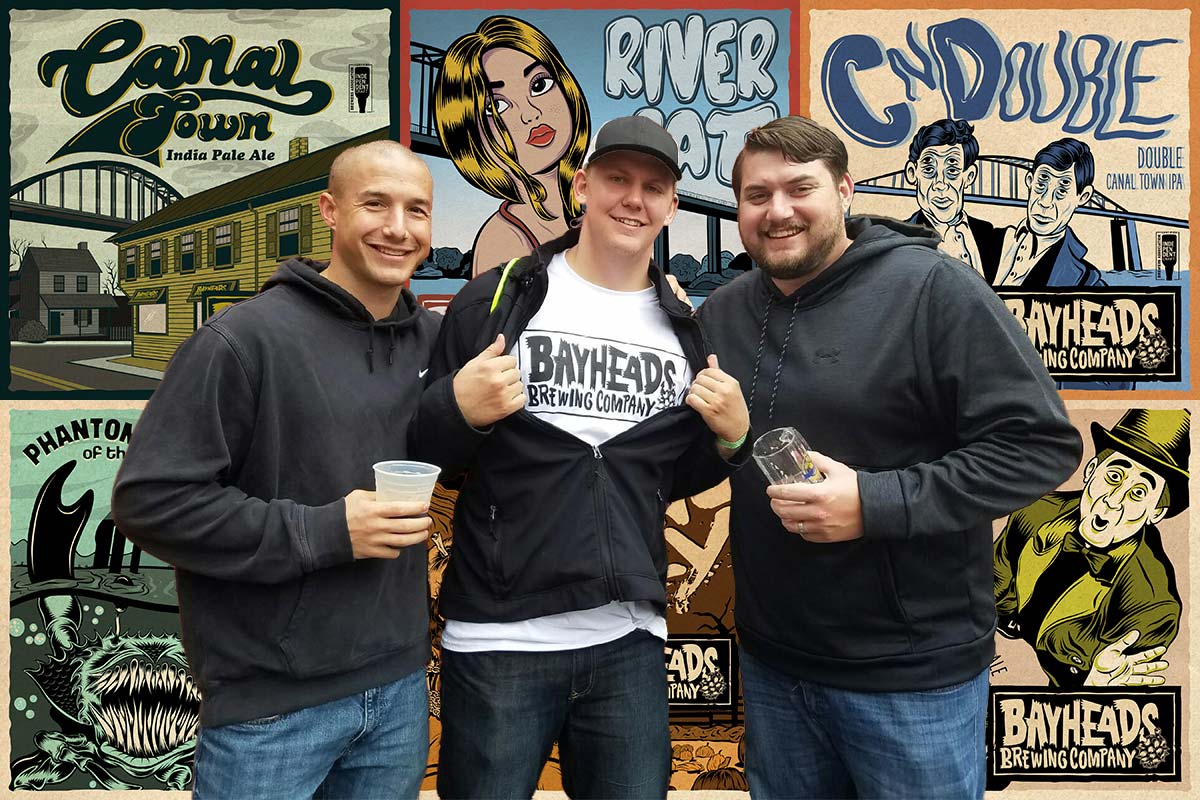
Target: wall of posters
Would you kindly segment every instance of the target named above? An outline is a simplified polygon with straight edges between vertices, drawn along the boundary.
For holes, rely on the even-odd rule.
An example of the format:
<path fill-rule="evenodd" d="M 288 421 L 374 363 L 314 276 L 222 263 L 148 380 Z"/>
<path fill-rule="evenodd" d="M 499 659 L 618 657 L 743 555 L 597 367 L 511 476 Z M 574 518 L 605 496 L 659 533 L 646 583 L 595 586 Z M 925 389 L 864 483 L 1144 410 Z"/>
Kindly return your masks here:
<path fill-rule="evenodd" d="M 1187 2 L 973 3 L 824 2 L 634 7 L 610 3 L 350 2 L 338 7 L 306 0 L 288 8 L 125 9 L 98 2 L 12 7 L 4 25 L 9 68 L 9 327 L 0 408 L 10 554 L 0 573 L 7 582 L 6 754 L 0 784 L 18 794 L 76 790 L 114 797 L 127 790 L 186 788 L 198 705 L 180 644 L 171 569 L 126 542 L 107 513 L 111 483 L 142 400 L 153 392 L 174 349 L 212 314 L 255 293 L 282 258 L 329 258 L 332 239 L 316 208 L 333 157 L 352 144 L 390 137 L 407 143 L 427 161 L 435 179 L 434 250 L 410 283 L 422 305 L 440 310 L 471 277 L 562 233 L 581 211 L 568 182 L 605 120 L 635 112 L 664 123 L 682 145 L 681 211 L 655 250 L 695 303 L 753 266 L 739 242 L 729 170 L 746 131 L 784 113 L 807 113 L 846 141 L 856 190 L 851 213 L 889 216 L 936 229 L 946 251 L 975 267 L 1021 323 L 1063 395 L 1086 445 L 1082 464 L 1059 490 L 994 524 L 997 631 L 987 738 L 989 796 L 1061 797 L 1099 788 L 1139 797 L 1192 794 L 1195 711 L 1189 610 L 1193 603 L 1192 415 L 1200 406 L 1194 379 L 1190 228 L 1195 191 L 1193 104 L 1198 16 Z M 746 790 L 727 485 L 667 508 L 668 671 L 674 790 Z M 454 489 L 438 488 L 429 556 L 434 651 L 428 671 L 432 746 L 424 789 L 435 787 L 440 710 L 438 589 L 453 543 Z M 482 118 L 485 49 L 545 66 L 522 94 L 504 97 L 500 128 Z M 516 167 L 500 169 L 468 156 L 482 147 Z M 539 786 L 562 790 L 555 752 Z M 128 688 L 139 681 L 156 689 L 132 699 Z"/>

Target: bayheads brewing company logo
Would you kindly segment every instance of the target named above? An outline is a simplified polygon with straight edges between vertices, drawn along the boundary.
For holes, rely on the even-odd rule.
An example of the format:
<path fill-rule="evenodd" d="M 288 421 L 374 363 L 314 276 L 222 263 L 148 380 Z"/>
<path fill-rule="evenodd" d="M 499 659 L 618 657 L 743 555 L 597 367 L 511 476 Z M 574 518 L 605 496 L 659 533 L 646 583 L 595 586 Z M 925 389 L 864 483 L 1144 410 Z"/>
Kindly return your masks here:
<path fill-rule="evenodd" d="M 671 707 L 700 706 L 714 710 L 730 708 L 736 699 L 736 680 L 733 663 L 734 641 L 728 637 L 698 635 L 690 637 L 669 637 L 665 650 L 668 681 L 668 697 Z"/>
<path fill-rule="evenodd" d="M 1132 691 L 1106 689 L 1066 692 L 1047 691 L 1043 688 L 1013 686 L 992 690 L 988 723 L 989 789 L 1001 789 L 1013 780 L 1053 781 L 1070 780 L 1101 781 L 1180 781 L 1179 687 Z"/>
<path fill-rule="evenodd" d="M 997 293 L 1030 337 L 1051 375 L 1057 379 L 1138 380 L 1179 380 L 1181 373 L 1180 288 L 1174 287 L 1123 289 L 1115 287 L 1101 287 L 1087 290 L 1029 292 L 1018 290 L 999 289 Z"/>
<path fill-rule="evenodd" d="M 242 140 L 265 141 L 271 137 L 271 111 L 300 116 L 316 115 L 330 104 L 333 92 L 329 84 L 316 80 L 295 80 L 301 64 L 301 49 L 292 39 L 279 39 L 276 46 L 251 46 L 237 53 L 232 35 L 220 35 L 210 40 L 200 36 L 186 35 L 175 45 L 155 44 L 138 51 L 146 32 L 136 20 L 117 19 L 96 28 L 77 48 L 50 51 L 39 60 L 38 78 L 48 88 L 60 82 L 62 107 L 75 118 L 97 118 L 76 134 L 48 160 L 83 152 L 115 153 L 139 159 L 161 167 L 163 147 L 171 136 L 207 142 Z M 240 111 L 236 113 L 210 113 L 199 111 L 206 103 L 220 101 L 263 107 L 270 111 Z M 129 59 L 123 71 L 106 85 L 96 79 L 96 67 L 119 64 Z M 134 89 L 151 91 L 121 102 Z"/>

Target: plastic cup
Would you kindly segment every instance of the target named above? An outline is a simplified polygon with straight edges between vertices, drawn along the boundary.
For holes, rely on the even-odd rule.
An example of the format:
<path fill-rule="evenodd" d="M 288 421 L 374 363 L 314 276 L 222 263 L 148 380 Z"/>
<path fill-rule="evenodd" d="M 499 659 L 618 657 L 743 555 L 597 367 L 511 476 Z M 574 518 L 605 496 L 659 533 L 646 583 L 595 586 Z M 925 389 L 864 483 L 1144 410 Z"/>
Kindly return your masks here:
<path fill-rule="evenodd" d="M 755 441 L 752 452 L 755 462 L 772 485 L 799 483 L 817 483 L 824 480 L 824 476 L 812 461 L 807 444 L 802 436 L 794 427 L 783 427 L 766 432 Z"/>
<path fill-rule="evenodd" d="M 440 471 L 438 466 L 422 462 L 397 460 L 378 462 L 373 465 L 376 483 L 376 500 L 382 501 L 429 502 Z"/>

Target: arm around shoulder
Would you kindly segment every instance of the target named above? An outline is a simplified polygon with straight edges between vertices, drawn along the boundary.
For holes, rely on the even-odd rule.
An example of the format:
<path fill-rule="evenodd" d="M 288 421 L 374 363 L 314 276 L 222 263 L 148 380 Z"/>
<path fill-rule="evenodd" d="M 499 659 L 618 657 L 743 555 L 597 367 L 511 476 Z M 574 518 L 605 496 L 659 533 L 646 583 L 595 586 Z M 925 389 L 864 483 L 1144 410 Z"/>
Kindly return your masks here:
<path fill-rule="evenodd" d="M 488 296 L 483 296 L 483 289 L 494 284 L 485 277 L 472 282 L 452 301 L 441 326 L 432 353 L 425 386 L 417 411 L 409 428 L 409 449 L 414 458 L 436 464 L 442 468 L 445 478 L 465 472 L 490 429 L 486 426 L 479 428 L 473 427 L 464 414 L 456 397 L 455 382 L 460 370 L 479 354 L 475 350 L 480 328 L 486 319 Z"/>

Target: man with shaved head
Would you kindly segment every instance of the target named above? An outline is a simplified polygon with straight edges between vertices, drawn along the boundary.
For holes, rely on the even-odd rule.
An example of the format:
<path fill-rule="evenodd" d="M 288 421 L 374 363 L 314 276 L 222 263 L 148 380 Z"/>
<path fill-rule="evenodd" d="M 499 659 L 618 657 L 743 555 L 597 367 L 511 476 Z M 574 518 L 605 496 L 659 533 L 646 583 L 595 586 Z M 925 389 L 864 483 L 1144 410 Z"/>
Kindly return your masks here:
<path fill-rule="evenodd" d="M 183 643 L 202 696 L 193 793 L 199 798 L 416 797 L 424 774 L 428 743 L 425 667 L 429 653 L 425 542 L 431 522 L 426 504 L 375 500 L 372 463 L 407 457 L 407 430 L 422 390 L 422 375 L 437 333 L 437 317 L 422 309 L 403 285 L 429 253 L 432 179 L 424 163 L 399 143 L 379 140 L 341 152 L 331 168 L 328 190 L 320 196 L 320 213 L 332 232 L 332 257 L 327 265 L 299 257 L 282 264 L 259 294 L 215 315 L 179 348 L 135 429 L 114 488 L 112 510 L 121 530 L 142 548 L 176 567 Z"/>

